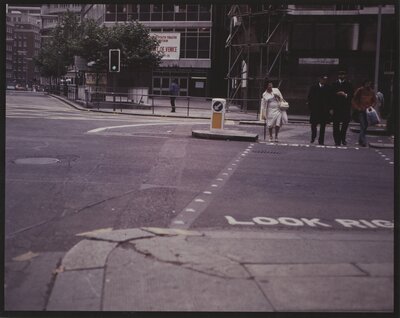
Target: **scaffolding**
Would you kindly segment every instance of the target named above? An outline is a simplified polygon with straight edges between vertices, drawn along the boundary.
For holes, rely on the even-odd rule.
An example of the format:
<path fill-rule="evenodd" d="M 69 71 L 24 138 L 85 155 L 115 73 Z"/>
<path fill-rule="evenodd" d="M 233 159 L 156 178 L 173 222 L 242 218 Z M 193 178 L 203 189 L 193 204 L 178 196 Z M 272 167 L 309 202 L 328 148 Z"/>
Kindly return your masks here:
<path fill-rule="evenodd" d="M 228 106 L 235 103 L 240 104 L 241 111 L 247 111 L 248 107 L 254 108 L 258 109 L 259 100 L 264 90 L 264 84 L 266 80 L 274 81 L 278 87 L 282 84 L 281 69 L 283 52 L 287 51 L 287 32 L 285 32 L 285 19 L 287 11 L 287 6 L 280 6 L 264 4 L 255 6 L 249 5 L 232 5 L 228 13 L 230 20 L 230 31 L 224 47 L 228 50 L 228 59 L 227 86 Z M 254 105 L 251 105 L 251 99 L 254 99 Z"/>

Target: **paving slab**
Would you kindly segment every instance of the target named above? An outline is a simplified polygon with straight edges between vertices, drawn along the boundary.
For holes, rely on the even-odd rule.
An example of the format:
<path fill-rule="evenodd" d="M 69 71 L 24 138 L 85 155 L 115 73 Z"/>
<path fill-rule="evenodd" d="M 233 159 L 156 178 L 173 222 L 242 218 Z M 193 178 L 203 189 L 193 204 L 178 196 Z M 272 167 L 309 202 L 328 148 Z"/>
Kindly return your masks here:
<path fill-rule="evenodd" d="M 394 266 L 396 266 L 392 263 L 367 263 L 369 264 L 361 263 L 356 263 L 355 265 L 359 267 L 362 270 L 371 276 L 393 276 L 394 274 Z"/>
<path fill-rule="evenodd" d="M 258 263 L 273 264 L 296 263 L 375 263 L 378 259 L 382 262 L 393 262 L 393 241 L 388 241 L 384 240 L 378 241 L 358 240 L 356 236 L 351 240 L 329 240 L 307 239 L 272 239 L 268 240 L 268 244 L 263 240 L 251 239 L 243 238 L 239 240 L 233 240 L 229 238 L 218 239 L 214 239 L 206 237 L 191 237 L 189 241 L 192 247 L 198 245 L 212 253 L 216 253 L 220 255 L 236 255 L 239 262 L 244 263 Z"/>
<path fill-rule="evenodd" d="M 68 271 L 60 273 L 58 275 L 47 306 L 47 311 L 98 311 L 101 309 L 101 305 L 103 281 L 104 269 L 90 269 L 92 270 Z"/>
<path fill-rule="evenodd" d="M 83 240 L 74 246 L 65 256 L 62 261 L 62 265 L 65 269 L 65 270 L 84 269 L 102 267 L 104 266 L 108 255 L 112 249 L 116 247 L 117 243 L 113 243 L 104 241 L 90 240 Z"/>
<path fill-rule="evenodd" d="M 281 311 L 341 311 L 356 312 L 373 311 L 380 312 L 393 311 L 393 278 L 363 277 L 284 277 L 274 278 L 270 277 L 267 281 L 260 281 L 259 284 L 276 310 Z"/>
<path fill-rule="evenodd" d="M 245 266 L 254 277 L 259 278 L 264 278 L 280 276 L 312 276 L 316 277 L 327 276 L 365 276 L 366 274 L 362 271 L 356 267 L 351 264 L 246 264 Z"/>
<path fill-rule="evenodd" d="M 149 232 L 153 233 L 157 235 L 169 235 L 173 236 L 177 235 L 194 236 L 203 236 L 203 233 L 196 231 L 192 231 L 180 229 L 168 228 L 145 227 L 144 227 L 142 229 Z"/>
<path fill-rule="evenodd" d="M 5 264 L 8 273 L 13 272 L 9 277 L 5 277 L 5 281 L 6 285 L 4 289 L 4 308 L 8 311 L 40 311 L 44 310 L 49 291 L 48 286 L 53 278 L 52 273 L 56 268 L 64 253 L 60 252 L 39 253 L 38 256 L 29 261 L 21 262 L 12 262 Z M 15 269 L 14 265 L 18 265 Z"/>
<path fill-rule="evenodd" d="M 178 236 L 174 237 L 158 237 L 150 239 L 131 242 L 135 245 L 136 250 L 144 254 L 149 255 L 160 261 L 178 263 L 184 267 L 194 269 L 212 275 L 217 275 L 223 277 L 249 278 L 248 272 L 241 265 L 227 257 L 214 253 L 206 248 L 198 245 L 193 245 L 182 236 Z"/>
<path fill-rule="evenodd" d="M 103 232 L 97 233 L 95 232 L 91 233 L 83 234 L 80 235 L 89 238 L 93 238 L 95 239 L 115 242 L 123 242 L 136 239 L 143 238 L 151 237 L 155 236 L 154 234 L 144 231 L 140 229 L 128 229 L 124 230 L 116 230 L 109 232 Z"/>
<path fill-rule="evenodd" d="M 253 280 L 243 279 L 227 279 L 194 271 L 175 264 L 160 262 L 135 252 L 131 249 L 117 247 L 110 255 L 108 263 L 104 290 L 103 311 L 110 311 L 245 311 L 273 311 L 273 309 Z"/>

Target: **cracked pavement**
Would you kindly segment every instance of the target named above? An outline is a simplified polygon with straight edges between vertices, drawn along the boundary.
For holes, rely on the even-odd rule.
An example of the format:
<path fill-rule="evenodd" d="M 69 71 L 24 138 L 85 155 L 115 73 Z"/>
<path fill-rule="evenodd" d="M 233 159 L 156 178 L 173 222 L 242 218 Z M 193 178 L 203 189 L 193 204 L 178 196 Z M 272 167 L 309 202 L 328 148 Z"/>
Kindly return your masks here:
<path fill-rule="evenodd" d="M 378 233 L 373 234 L 373 239 L 379 242 L 375 246 L 365 245 L 368 238 L 351 234 L 332 235 L 328 240 L 321 240 L 315 235 L 309 235 L 278 232 L 230 231 L 193 231 L 169 228 L 154 228 L 145 227 L 141 228 L 114 231 L 110 228 L 79 234 L 83 239 L 64 255 L 60 267 L 54 272 L 55 278 L 46 307 L 47 311 L 116 311 L 323 311 L 393 311 L 393 288 L 392 241 Z M 374 250 L 380 250 L 383 256 L 378 264 L 374 259 Z M 328 251 L 334 245 L 340 245 L 340 251 L 334 255 Z"/>

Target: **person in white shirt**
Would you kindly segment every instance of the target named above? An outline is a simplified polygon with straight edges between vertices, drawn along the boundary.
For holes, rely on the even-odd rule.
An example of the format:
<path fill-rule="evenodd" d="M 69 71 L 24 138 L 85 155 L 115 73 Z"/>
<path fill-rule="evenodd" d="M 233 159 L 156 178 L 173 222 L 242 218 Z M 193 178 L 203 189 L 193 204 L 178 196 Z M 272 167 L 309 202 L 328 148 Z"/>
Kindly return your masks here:
<path fill-rule="evenodd" d="M 288 118 L 285 110 L 281 110 L 279 107 L 280 102 L 283 100 L 283 96 L 278 88 L 273 88 L 273 82 L 267 82 L 267 86 L 265 91 L 262 96 L 261 103 L 261 113 L 265 115 L 269 132 L 269 142 L 278 142 L 278 136 L 280 129 L 281 125 L 288 123 Z M 275 134 L 272 133 L 275 129 Z"/>

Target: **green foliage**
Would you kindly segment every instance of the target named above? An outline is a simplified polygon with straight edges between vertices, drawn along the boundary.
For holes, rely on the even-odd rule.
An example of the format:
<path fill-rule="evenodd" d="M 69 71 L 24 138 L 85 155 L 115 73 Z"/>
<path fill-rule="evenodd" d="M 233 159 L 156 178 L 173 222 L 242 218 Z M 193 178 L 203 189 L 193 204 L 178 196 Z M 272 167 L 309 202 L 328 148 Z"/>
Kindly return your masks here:
<path fill-rule="evenodd" d="M 95 67 L 99 70 L 107 70 L 108 66 L 108 53 L 109 49 L 121 49 L 121 69 L 129 71 L 136 69 L 149 69 L 156 66 L 160 63 L 162 57 L 161 53 L 154 51 L 158 45 L 158 40 L 154 37 L 150 36 L 149 30 L 137 21 L 132 21 L 122 24 L 117 24 L 111 27 L 100 26 L 93 20 L 85 20 L 80 22 L 78 17 L 71 12 L 67 12 L 53 31 L 50 38 L 42 44 L 42 48 L 38 56 L 35 61 L 43 76 L 61 76 L 66 74 L 68 66 L 73 64 L 73 60 L 75 55 L 85 58 L 88 62 L 95 61 Z"/>

